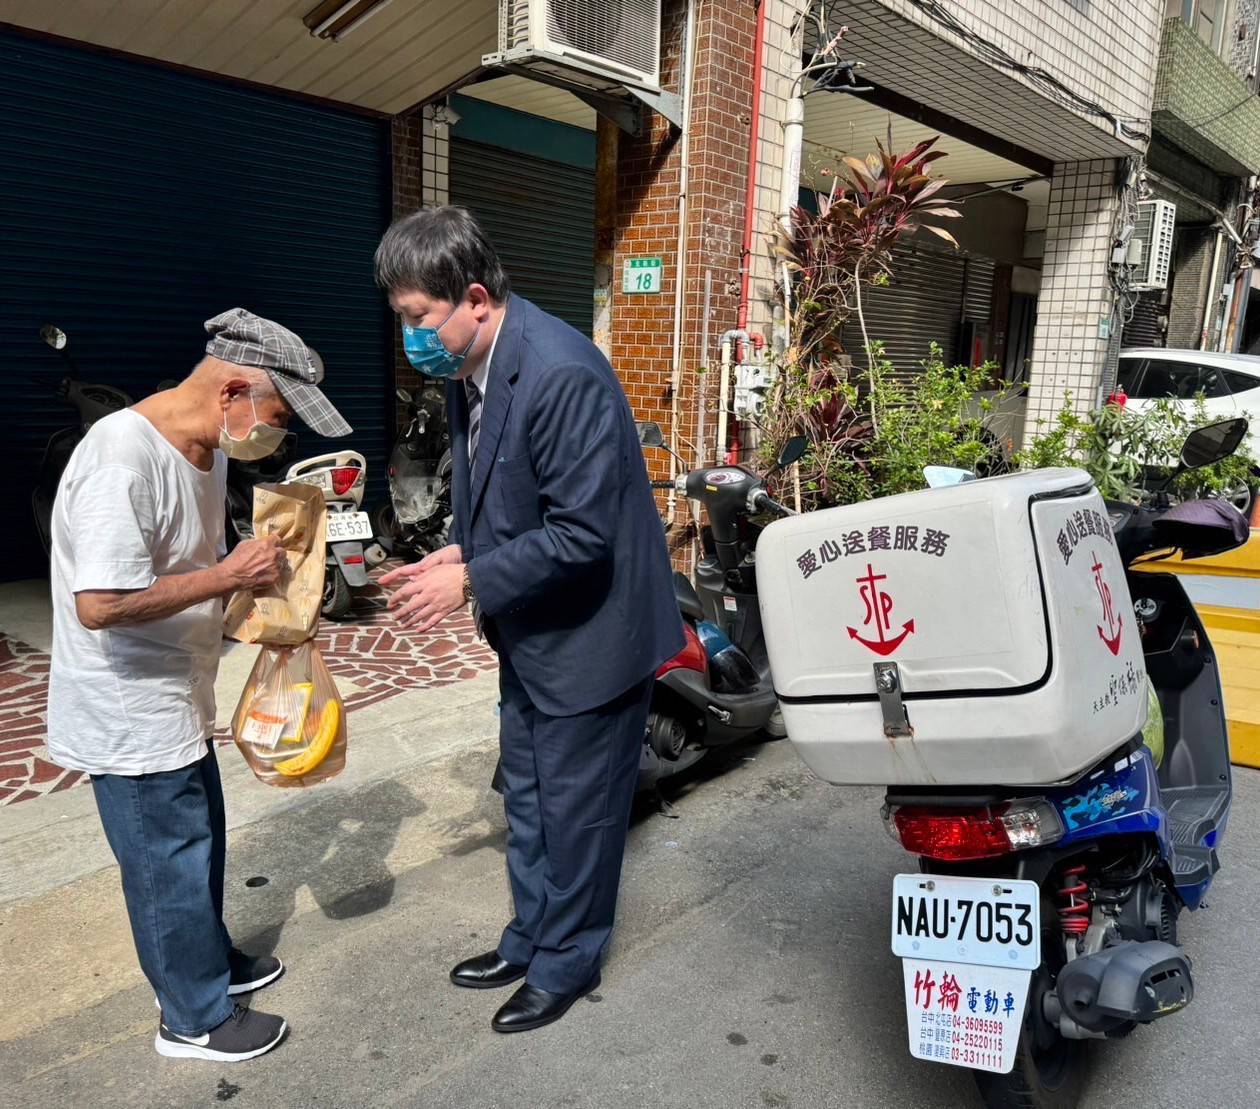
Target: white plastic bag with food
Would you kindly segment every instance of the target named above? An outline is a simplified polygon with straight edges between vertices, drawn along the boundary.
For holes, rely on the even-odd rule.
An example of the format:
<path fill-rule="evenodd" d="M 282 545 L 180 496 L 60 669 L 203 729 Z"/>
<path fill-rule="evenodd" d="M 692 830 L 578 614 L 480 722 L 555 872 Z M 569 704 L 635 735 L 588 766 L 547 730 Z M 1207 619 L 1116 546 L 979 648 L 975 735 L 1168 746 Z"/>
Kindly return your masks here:
<path fill-rule="evenodd" d="M 262 647 L 237 707 L 232 726 L 234 740 L 257 777 L 266 784 L 283 787 L 308 786 L 336 776 L 345 766 L 346 729 L 344 704 L 318 650 L 310 641 L 294 647 Z"/>

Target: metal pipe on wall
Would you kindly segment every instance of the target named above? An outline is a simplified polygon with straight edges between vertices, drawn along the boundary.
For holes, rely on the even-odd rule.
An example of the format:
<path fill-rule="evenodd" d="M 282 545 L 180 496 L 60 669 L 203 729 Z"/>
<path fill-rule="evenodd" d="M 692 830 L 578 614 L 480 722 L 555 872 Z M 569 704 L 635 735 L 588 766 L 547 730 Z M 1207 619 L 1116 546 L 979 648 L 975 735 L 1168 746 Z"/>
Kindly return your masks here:
<path fill-rule="evenodd" d="M 1223 240 L 1223 234 L 1218 230 L 1215 236 L 1215 242 L 1212 261 L 1203 309 L 1203 318 L 1199 349 L 1207 350 L 1213 320 L 1216 312 L 1218 296 L 1216 292 L 1218 281 L 1218 273 Z"/>
<path fill-rule="evenodd" d="M 678 237 L 677 241 L 672 361 L 670 434 L 679 450 L 682 446 L 678 425 L 682 371 L 682 349 L 687 232 L 690 122 L 695 55 L 695 7 L 698 0 L 689 0 L 687 5 L 681 88 L 682 98 L 681 158 L 678 200 Z M 666 521 L 667 526 L 674 524 L 678 497 L 676 489 L 670 488 Z M 678 468 L 675 456 L 670 454 L 671 476 L 677 477 Z"/>
<path fill-rule="evenodd" d="M 705 454 L 705 436 L 707 428 L 707 398 L 710 373 L 710 336 L 712 285 L 712 269 L 705 269 L 705 280 L 704 304 L 701 327 L 702 333 L 701 365 L 703 372 L 698 399 L 698 416 L 695 461 L 697 467 L 704 466 L 708 460 Z"/>
<path fill-rule="evenodd" d="M 752 247 L 756 217 L 756 186 L 759 152 L 762 88 L 764 73 L 765 35 L 768 16 L 766 0 L 759 0 L 756 6 L 750 130 L 747 185 L 745 207 L 745 220 L 741 250 L 741 272 L 737 330 L 746 333 L 749 317 L 751 281 Z"/>
<path fill-rule="evenodd" d="M 721 336 L 721 368 L 718 403 L 717 448 L 716 458 L 720 465 L 724 457 L 728 423 L 728 396 L 730 389 L 734 343 L 738 341 L 748 345 L 750 341 L 749 333 L 741 328 L 728 330 Z"/>

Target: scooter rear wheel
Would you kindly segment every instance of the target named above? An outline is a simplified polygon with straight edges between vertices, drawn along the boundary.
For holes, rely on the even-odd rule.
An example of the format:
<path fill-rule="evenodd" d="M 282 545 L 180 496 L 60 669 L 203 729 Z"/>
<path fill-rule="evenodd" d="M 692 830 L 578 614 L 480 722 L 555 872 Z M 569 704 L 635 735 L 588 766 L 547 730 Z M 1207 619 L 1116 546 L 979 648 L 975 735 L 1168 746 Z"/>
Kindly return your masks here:
<path fill-rule="evenodd" d="M 1032 975 L 1025 1015 L 1013 1069 L 1007 1074 L 972 1071 L 984 1105 L 989 1109 L 1075 1109 L 1081 1098 L 1086 1075 L 1085 1042 L 1063 1038 L 1056 1029 L 1049 1028 L 1040 1014 L 1043 996 L 1052 988 L 1066 960 L 1056 903 L 1043 886 L 1041 904 L 1042 934 L 1041 939 L 1042 963 Z"/>
<path fill-rule="evenodd" d="M 352 591 L 339 568 L 331 568 L 326 571 L 324 585 L 323 602 L 321 613 L 325 618 L 335 620 L 344 618 L 351 610 L 353 599 Z"/>

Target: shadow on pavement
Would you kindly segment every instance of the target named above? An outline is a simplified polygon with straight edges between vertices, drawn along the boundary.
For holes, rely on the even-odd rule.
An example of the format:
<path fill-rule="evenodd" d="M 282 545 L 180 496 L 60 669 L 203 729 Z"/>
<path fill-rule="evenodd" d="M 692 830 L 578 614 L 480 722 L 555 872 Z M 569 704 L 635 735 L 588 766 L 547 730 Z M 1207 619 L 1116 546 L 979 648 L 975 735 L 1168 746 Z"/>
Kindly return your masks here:
<path fill-rule="evenodd" d="M 278 922 L 250 936 L 247 944 L 251 953 L 273 953 L 288 921 L 294 914 L 299 890 L 306 886 L 324 915 L 331 920 L 347 920 L 377 912 L 392 901 L 396 880 L 386 861 L 395 844 L 403 821 L 422 815 L 426 808 L 404 785 L 386 780 L 350 798 L 341 820 L 331 821 L 326 806 L 314 806 L 285 815 L 284 819 L 268 823 L 249 854 L 273 860 L 261 876 L 235 873 L 229 853 L 229 895 L 240 903 L 242 885 L 266 890 L 267 914 Z"/>

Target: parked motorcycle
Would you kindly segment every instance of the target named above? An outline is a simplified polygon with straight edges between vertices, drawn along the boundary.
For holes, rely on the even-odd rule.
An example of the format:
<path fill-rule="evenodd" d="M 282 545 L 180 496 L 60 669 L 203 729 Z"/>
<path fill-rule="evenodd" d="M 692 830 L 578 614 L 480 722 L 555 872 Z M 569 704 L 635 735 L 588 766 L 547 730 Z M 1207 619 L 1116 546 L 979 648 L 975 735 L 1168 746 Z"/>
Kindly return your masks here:
<path fill-rule="evenodd" d="M 1172 504 L 1158 493 L 1140 505 L 1104 503 L 1084 472 L 1061 468 L 979 480 L 938 470 L 927 491 L 814 513 L 769 525 L 760 540 L 761 602 L 769 654 L 791 741 L 813 771 L 829 783 L 886 785 L 883 821 L 919 867 L 892 879 L 891 950 L 901 958 L 911 1055 L 971 1069 L 987 1106 L 1068 1107 L 1080 1098 L 1086 1044 L 1120 1037 L 1184 1008 L 1193 998 L 1191 963 L 1178 941 L 1179 914 L 1201 907 L 1216 870 L 1232 798 L 1229 750 L 1216 653 L 1178 577 L 1141 571 L 1144 557 L 1174 548 L 1190 559 L 1242 546 L 1249 532 L 1237 509 L 1219 500 Z M 1209 466 L 1233 453 L 1248 429 L 1242 418 L 1199 429 L 1183 444 L 1181 470 Z"/>
<path fill-rule="evenodd" d="M 78 368 L 70 352 L 68 335 L 54 325 L 47 325 L 40 330 L 40 338 L 64 360 L 66 371 L 53 392 L 57 399 L 73 407 L 78 415 L 75 424 L 55 432 L 45 446 L 35 486 L 31 498 L 32 508 L 40 540 L 46 553 L 50 551 L 52 509 L 60 479 L 74 449 L 94 422 L 133 403 L 128 394 L 111 386 L 86 382 L 81 379 Z"/>
<path fill-rule="evenodd" d="M 323 491 L 327 505 L 326 562 L 322 615 L 330 619 L 342 619 L 351 612 L 355 592 L 369 584 L 368 571 L 385 559 L 385 551 L 373 541 L 373 529 L 368 514 L 360 510 L 366 482 L 366 461 L 359 452 L 344 450 L 299 461 L 289 468 L 283 480 L 315 485 Z"/>
<path fill-rule="evenodd" d="M 652 481 L 653 489 L 670 489 L 703 505 L 709 521 L 703 532 L 705 556 L 697 565 L 695 585 L 681 572 L 674 575 L 674 590 L 684 622 L 685 647 L 657 671 L 640 770 L 639 789 L 647 788 L 693 765 L 711 750 L 762 731 L 777 732 L 778 706 L 770 675 L 757 599 L 755 550 L 760 529 L 756 517 L 790 512 L 769 496 L 764 479 L 742 466 L 718 466 L 682 472 L 676 480 Z M 658 424 L 647 422 L 638 424 L 641 445 L 669 450 Z M 771 475 L 801 458 L 807 443 L 797 437 L 786 444 Z"/>
<path fill-rule="evenodd" d="M 408 419 L 392 450 L 388 469 L 390 501 L 378 507 L 372 515 L 373 529 L 384 549 L 407 559 L 419 558 L 446 545 L 451 525 L 451 481 L 452 465 L 442 391 L 431 388 L 421 388 L 412 393 L 399 389 L 396 396 L 408 405 Z"/>

